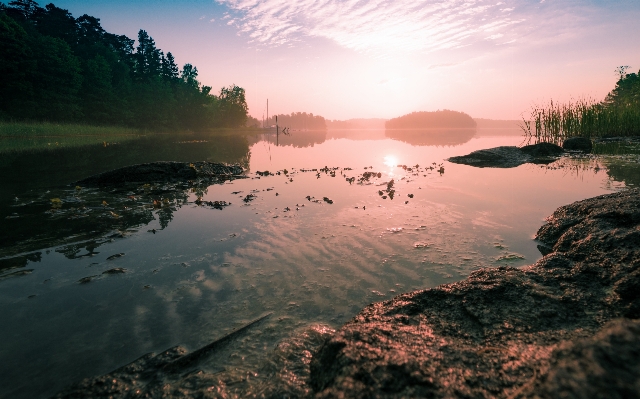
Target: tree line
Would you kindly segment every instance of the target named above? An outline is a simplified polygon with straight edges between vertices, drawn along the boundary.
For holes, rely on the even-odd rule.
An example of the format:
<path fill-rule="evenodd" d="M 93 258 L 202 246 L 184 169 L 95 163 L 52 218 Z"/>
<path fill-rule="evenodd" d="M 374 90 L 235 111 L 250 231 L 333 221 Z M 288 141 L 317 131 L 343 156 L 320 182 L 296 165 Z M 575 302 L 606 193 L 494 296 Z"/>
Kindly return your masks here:
<path fill-rule="evenodd" d="M 640 71 L 637 73 L 626 73 L 630 66 L 619 66 L 615 71 L 619 76 L 619 78 L 614 89 L 607 95 L 603 103 L 604 105 L 612 107 L 619 107 L 623 108 L 627 107 L 636 109 L 636 110 L 640 109 Z"/>
<path fill-rule="evenodd" d="M 313 113 L 299 112 L 293 112 L 290 114 L 277 114 L 277 124 L 281 127 L 287 127 L 296 130 L 326 130 L 327 127 L 325 118 L 319 115 L 314 115 Z M 265 127 L 276 125 L 276 116 L 274 115 L 265 121 Z"/>
<path fill-rule="evenodd" d="M 247 108 L 244 89 L 235 85 L 223 87 L 217 95 L 211 93 L 212 88 L 199 83 L 197 67 L 188 63 L 179 68 L 171 52 L 164 53 L 145 30 L 140 30 L 136 41 L 125 36 L 107 32 L 100 26 L 100 19 L 85 14 L 75 19 L 69 11 L 51 4 L 41 7 L 35 0 L 15 0 L 6 4 L 0 3 L 0 107 L 0 120 L 23 120 L 61 122 L 79 122 L 91 124 L 128 126 L 156 129 L 197 129 L 213 127 L 243 127 L 247 120 Z"/>

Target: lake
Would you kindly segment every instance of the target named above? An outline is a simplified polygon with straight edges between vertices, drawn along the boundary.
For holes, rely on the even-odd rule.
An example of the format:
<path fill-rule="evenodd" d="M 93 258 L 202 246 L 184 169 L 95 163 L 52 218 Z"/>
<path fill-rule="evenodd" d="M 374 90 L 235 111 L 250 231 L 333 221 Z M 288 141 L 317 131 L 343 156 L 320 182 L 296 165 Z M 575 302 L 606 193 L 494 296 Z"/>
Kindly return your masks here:
<path fill-rule="evenodd" d="M 159 352 L 178 344 L 194 350 L 269 312 L 271 316 L 207 362 L 206 368 L 217 373 L 240 397 L 252 393 L 251 379 L 268 383 L 276 369 L 286 363 L 286 348 L 297 343 L 310 349 L 369 303 L 388 299 L 400 293 L 459 281 L 478 268 L 528 265 L 541 258 L 534 236 L 546 217 L 561 205 L 640 184 L 637 156 L 576 156 L 545 165 L 527 164 L 511 169 L 478 168 L 446 162 L 446 158 L 500 145 L 520 145 L 524 138 L 512 130 L 435 132 L 391 132 L 379 131 L 296 132 L 286 135 L 264 134 L 159 136 L 92 146 L 0 154 L 0 397 L 25 398 L 46 397 L 83 378 L 106 373 L 149 352 Z M 237 163 L 246 168 L 248 178 L 195 187 L 146 185 L 124 191 L 76 187 L 75 181 L 119 166 L 156 161 L 204 161 Z M 295 386 L 295 373 L 277 378 Z M 207 201 L 231 205 L 216 208 Z"/>

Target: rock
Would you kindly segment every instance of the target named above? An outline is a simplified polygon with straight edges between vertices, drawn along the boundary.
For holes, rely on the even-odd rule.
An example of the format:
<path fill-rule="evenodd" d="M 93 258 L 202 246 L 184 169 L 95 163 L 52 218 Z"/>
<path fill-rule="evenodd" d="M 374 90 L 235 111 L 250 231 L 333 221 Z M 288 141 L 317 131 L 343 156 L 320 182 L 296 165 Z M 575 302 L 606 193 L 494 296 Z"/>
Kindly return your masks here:
<path fill-rule="evenodd" d="M 637 397 L 640 390 L 640 320 L 628 320 L 620 319 L 606 325 L 603 330 L 593 337 L 573 342 L 565 342 L 552 354 L 549 369 L 543 377 L 531 384 L 523 390 L 522 397 L 527 398 L 549 397 L 578 398 L 626 398 Z"/>
<path fill-rule="evenodd" d="M 243 168 L 237 165 L 229 165 L 220 163 L 204 162 L 187 163 L 183 162 L 155 162 L 128 166 L 99 174 L 79 181 L 73 184 L 84 186 L 105 186 L 118 185 L 126 183 L 141 183 L 186 181 L 201 178 L 232 177 L 240 177 L 244 172 Z"/>
<path fill-rule="evenodd" d="M 563 148 L 555 144 L 544 142 L 535 144 L 521 147 L 520 146 L 520 150 L 525 153 L 534 157 L 550 157 L 562 155 L 564 152 Z"/>
<path fill-rule="evenodd" d="M 450 157 L 448 161 L 455 163 L 479 167 L 488 167 L 509 168 L 518 166 L 527 163 L 549 163 L 554 161 L 556 156 L 560 155 L 564 152 L 561 147 L 551 143 L 539 143 L 518 148 L 514 146 L 504 146 L 487 149 L 479 150 L 463 156 Z"/>
<path fill-rule="evenodd" d="M 586 138 L 580 137 L 573 137 L 565 140 L 564 141 L 562 146 L 564 150 L 571 151 L 580 151 L 586 153 L 590 153 L 592 150 L 592 144 L 591 140 Z"/>
<path fill-rule="evenodd" d="M 623 318 L 640 318 L 640 190 L 635 189 L 581 201 L 559 208 L 538 232 L 537 237 L 550 252 L 533 265 L 522 268 L 503 267 L 477 270 L 464 281 L 400 295 L 388 301 L 371 304 L 345 325 L 313 355 L 309 384 L 317 398 L 347 397 L 351 398 L 468 397 L 480 398 L 507 397 L 581 397 L 588 398 L 637 396 L 640 371 L 638 364 L 640 323 Z"/>
<path fill-rule="evenodd" d="M 500 147 L 478 150 L 463 156 L 456 156 L 448 159 L 449 162 L 479 167 L 488 167 L 509 168 L 518 166 L 532 161 L 533 157 L 523 152 L 520 148 L 513 146 L 502 146 Z"/>

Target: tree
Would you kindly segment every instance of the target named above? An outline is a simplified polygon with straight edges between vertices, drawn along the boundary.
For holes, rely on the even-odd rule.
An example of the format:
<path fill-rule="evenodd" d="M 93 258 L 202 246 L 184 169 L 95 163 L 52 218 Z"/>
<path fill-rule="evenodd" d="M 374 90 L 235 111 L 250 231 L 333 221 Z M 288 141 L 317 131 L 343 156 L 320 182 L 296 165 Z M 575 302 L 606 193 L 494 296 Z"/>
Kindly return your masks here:
<path fill-rule="evenodd" d="M 30 77 L 36 66 L 31 49 L 27 33 L 16 21 L 4 13 L 0 11 L 0 45 L 1 50 L 0 75 L 0 94 L 0 114 L 5 114 L 12 117 L 23 117 L 24 112 L 28 109 L 33 87 Z"/>
<path fill-rule="evenodd" d="M 106 33 L 106 32 L 102 27 L 100 23 L 100 19 L 85 14 L 80 17 L 76 19 L 77 26 L 80 43 L 86 45 L 90 45 L 102 42 Z"/>
<path fill-rule="evenodd" d="M 640 71 L 637 73 L 625 73 L 629 66 L 622 66 L 616 69 L 616 70 L 620 78 L 617 82 L 615 87 L 605 98 L 604 104 L 608 106 L 625 107 L 636 107 L 640 108 Z"/>
<path fill-rule="evenodd" d="M 196 67 L 191 64 L 187 63 L 183 67 L 181 74 L 181 78 L 183 83 L 190 87 L 197 88 L 199 87 L 199 82 L 197 81 L 198 71 Z"/>
<path fill-rule="evenodd" d="M 76 20 L 68 10 L 59 8 L 52 4 L 48 4 L 41 12 L 36 13 L 35 17 L 36 25 L 39 33 L 43 35 L 58 38 L 63 40 L 73 48 L 78 44 L 78 25 L 76 24 Z"/>
<path fill-rule="evenodd" d="M 28 21 L 33 19 L 36 14 L 43 11 L 36 1 L 32 0 L 14 0 L 9 2 L 7 10 L 9 15 L 15 18 L 20 18 L 21 20 Z"/>
<path fill-rule="evenodd" d="M 220 90 L 220 94 L 218 97 L 218 122 L 221 126 L 228 127 L 241 127 L 246 124 L 248 109 L 246 102 L 244 89 L 234 84 L 228 88 L 224 87 Z"/>
<path fill-rule="evenodd" d="M 161 60 L 162 66 L 162 75 L 165 80 L 169 81 L 173 81 L 177 79 L 179 74 L 179 69 L 175 62 L 175 60 L 171 52 L 168 52 L 166 57 L 162 56 Z"/>
<path fill-rule="evenodd" d="M 43 120 L 72 120 L 80 115 L 80 109 L 77 96 L 82 82 L 81 70 L 79 61 L 72 52 L 68 44 L 60 39 L 46 36 L 32 37 L 32 47 L 36 65 L 32 78 L 33 90 L 33 100 L 39 105 L 33 110 L 32 117 Z"/>
<path fill-rule="evenodd" d="M 138 34 L 138 44 L 134 58 L 135 58 L 135 71 L 138 79 L 147 80 L 153 77 L 160 76 L 162 71 L 160 50 L 156 48 L 154 40 L 144 30 L 140 30 Z"/>
<path fill-rule="evenodd" d="M 92 59 L 87 61 L 85 69 L 83 83 L 81 93 L 83 114 L 86 119 L 100 123 L 114 122 L 114 116 L 118 113 L 116 107 L 118 103 L 112 83 L 112 71 L 110 66 L 106 59 L 101 55 L 97 55 Z"/>

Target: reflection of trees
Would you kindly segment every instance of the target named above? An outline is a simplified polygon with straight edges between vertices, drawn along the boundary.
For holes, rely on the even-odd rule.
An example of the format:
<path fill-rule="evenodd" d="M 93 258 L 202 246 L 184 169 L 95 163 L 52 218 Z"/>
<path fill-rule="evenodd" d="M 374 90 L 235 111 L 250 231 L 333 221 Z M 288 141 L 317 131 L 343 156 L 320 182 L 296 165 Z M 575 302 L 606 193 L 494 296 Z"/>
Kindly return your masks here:
<path fill-rule="evenodd" d="M 469 141 L 476 133 L 476 129 L 419 129 L 393 130 L 387 129 L 385 132 L 386 137 L 419 146 L 442 146 L 446 145 L 451 146 L 460 145 Z"/>
<path fill-rule="evenodd" d="M 4 207 L 16 197 L 28 191 L 48 187 L 62 186 L 93 175 L 129 165 L 160 161 L 175 161 L 188 162 L 201 161 L 237 163 L 246 169 L 249 165 L 249 144 L 246 136 L 238 134 L 222 135 L 196 135 L 194 136 L 160 135 L 143 138 L 116 145 L 98 145 L 42 151 L 4 154 L 0 158 L 0 206 Z M 2 224 L 3 218 L 0 218 L 0 230 L 4 230 Z"/>
<path fill-rule="evenodd" d="M 173 219 L 173 213 L 174 209 L 173 209 L 169 207 L 158 210 L 156 213 L 158 217 L 161 228 L 161 229 L 165 229 L 168 225 Z"/>
<path fill-rule="evenodd" d="M 256 135 L 249 138 L 250 145 L 263 141 L 267 142 L 274 145 L 283 146 L 292 146 L 298 148 L 308 147 L 323 143 L 327 137 L 327 133 L 326 129 L 321 131 L 307 131 L 303 132 L 295 131 L 288 134 L 281 134 L 277 135 L 274 133 Z"/>
<path fill-rule="evenodd" d="M 607 170 L 607 174 L 612 180 L 622 182 L 627 186 L 638 187 L 640 186 L 640 164 L 632 162 L 621 162 L 610 162 L 606 164 Z"/>

